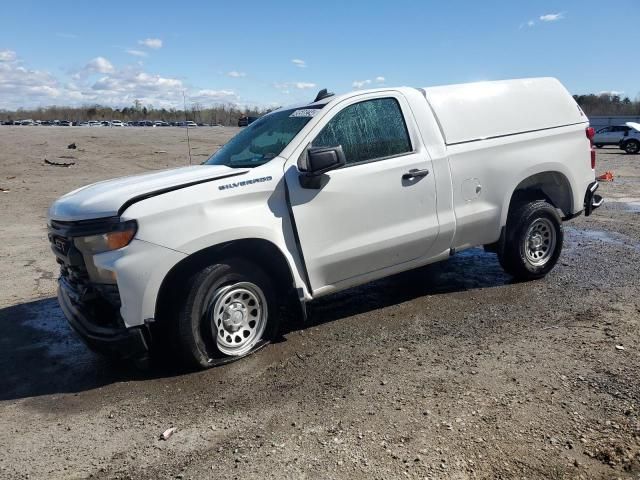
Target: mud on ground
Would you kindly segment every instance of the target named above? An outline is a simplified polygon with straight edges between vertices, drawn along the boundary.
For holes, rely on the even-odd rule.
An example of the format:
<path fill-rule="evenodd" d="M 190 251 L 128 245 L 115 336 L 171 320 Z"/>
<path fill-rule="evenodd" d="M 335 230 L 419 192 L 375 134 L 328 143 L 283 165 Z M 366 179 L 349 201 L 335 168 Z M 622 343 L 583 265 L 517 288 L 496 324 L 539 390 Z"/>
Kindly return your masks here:
<path fill-rule="evenodd" d="M 475 249 L 461 253 L 449 261 L 327 297 L 312 306 L 309 324 L 289 324 L 281 340 L 245 360 L 204 372 L 186 373 L 165 368 L 142 372 L 126 366 L 114 366 L 88 352 L 68 328 L 54 298 L 57 269 L 46 240 L 45 209 L 59 195 L 93 181 L 187 163 L 185 130 L 171 128 L 123 129 L 0 127 L 0 221 L 2 225 L 0 303 L 0 478 L 230 478 L 640 478 L 640 298 L 640 158 L 612 149 L 599 150 L 598 173 L 612 169 L 616 180 L 600 187 L 608 202 L 590 218 L 580 217 L 566 224 L 565 249 L 555 270 L 545 280 L 514 284 L 501 270 L 494 255 Z M 191 131 L 193 162 L 201 162 L 237 129 L 203 128 Z M 171 425 L 179 430 L 166 442 L 157 437 Z M 76 163 L 69 168 L 44 165 L 44 160 Z M 65 148 L 74 141 L 79 149 Z"/>

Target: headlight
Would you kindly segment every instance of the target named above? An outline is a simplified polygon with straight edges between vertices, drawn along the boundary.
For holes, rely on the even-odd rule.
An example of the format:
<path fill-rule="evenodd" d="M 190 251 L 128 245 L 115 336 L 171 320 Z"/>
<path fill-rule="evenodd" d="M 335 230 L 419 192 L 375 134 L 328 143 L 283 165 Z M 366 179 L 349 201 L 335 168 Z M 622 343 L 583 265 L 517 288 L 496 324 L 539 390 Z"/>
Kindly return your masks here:
<path fill-rule="evenodd" d="M 75 238 L 75 245 L 82 253 L 95 254 L 118 249 L 127 246 L 134 237 L 137 230 L 137 225 L 135 221 L 130 221 L 118 225 L 116 230 L 101 234 Z"/>
<path fill-rule="evenodd" d="M 133 239 L 137 231 L 137 224 L 134 220 L 115 224 L 112 230 L 101 234 L 97 234 L 80 237 L 75 237 L 74 243 L 77 248 L 82 254 L 89 277 L 94 283 L 112 284 L 116 284 L 116 275 L 113 271 L 97 267 L 94 261 L 94 255 L 105 252 L 119 249 L 128 245 Z"/>

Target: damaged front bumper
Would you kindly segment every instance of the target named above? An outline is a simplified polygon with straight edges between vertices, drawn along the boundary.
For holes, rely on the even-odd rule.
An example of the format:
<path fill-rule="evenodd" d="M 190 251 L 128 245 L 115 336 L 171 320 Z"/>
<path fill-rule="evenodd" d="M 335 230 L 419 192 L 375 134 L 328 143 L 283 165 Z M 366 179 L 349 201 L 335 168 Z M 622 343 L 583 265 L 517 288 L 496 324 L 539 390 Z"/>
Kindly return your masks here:
<path fill-rule="evenodd" d="M 120 312 L 122 305 L 118 285 L 114 283 L 97 283 L 91 280 L 84 257 L 75 245 L 74 240 L 80 236 L 91 234 L 102 229 L 105 223 L 114 224 L 111 219 L 88 222 L 62 222 L 52 221 L 49 225 L 49 238 L 52 250 L 60 267 L 60 276 L 58 282 L 58 302 L 70 326 L 90 349 L 96 352 L 113 358 L 138 360 L 146 358 L 149 350 L 150 340 L 148 328 L 145 324 L 128 327 L 125 323 Z"/>
<path fill-rule="evenodd" d="M 589 216 L 594 210 L 598 208 L 602 205 L 604 201 L 603 197 L 595 193 L 599 187 L 599 182 L 595 181 L 588 186 L 585 196 L 584 205 L 584 210 L 585 216 Z"/>
<path fill-rule="evenodd" d="M 58 302 L 69 324 L 89 348 L 97 353 L 112 357 L 123 359 L 142 359 L 146 357 L 149 350 L 145 327 L 134 327 L 130 328 L 114 325 L 100 325 L 96 323 L 91 314 L 81 303 L 77 303 L 73 300 L 76 295 L 73 289 L 64 279 L 60 277 L 58 292 Z"/>

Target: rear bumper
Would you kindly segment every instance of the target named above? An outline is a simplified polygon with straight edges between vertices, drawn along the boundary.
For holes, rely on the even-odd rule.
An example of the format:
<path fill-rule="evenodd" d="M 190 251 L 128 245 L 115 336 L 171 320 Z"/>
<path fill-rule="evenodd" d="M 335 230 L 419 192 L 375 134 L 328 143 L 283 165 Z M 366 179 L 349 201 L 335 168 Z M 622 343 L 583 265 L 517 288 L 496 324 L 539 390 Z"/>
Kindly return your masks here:
<path fill-rule="evenodd" d="M 585 216 L 589 216 L 594 210 L 598 208 L 603 204 L 604 200 L 601 196 L 595 193 L 600 185 L 596 180 L 589 185 L 585 194 L 584 206 L 584 210 Z"/>
<path fill-rule="evenodd" d="M 93 321 L 81 304 L 75 303 L 71 298 L 75 296 L 72 289 L 62 278 L 59 282 L 58 299 L 60 306 L 71 327 L 91 350 L 107 356 L 123 359 L 143 359 L 148 355 L 149 345 L 143 329 L 146 327 L 134 327 L 130 328 L 98 325 Z"/>

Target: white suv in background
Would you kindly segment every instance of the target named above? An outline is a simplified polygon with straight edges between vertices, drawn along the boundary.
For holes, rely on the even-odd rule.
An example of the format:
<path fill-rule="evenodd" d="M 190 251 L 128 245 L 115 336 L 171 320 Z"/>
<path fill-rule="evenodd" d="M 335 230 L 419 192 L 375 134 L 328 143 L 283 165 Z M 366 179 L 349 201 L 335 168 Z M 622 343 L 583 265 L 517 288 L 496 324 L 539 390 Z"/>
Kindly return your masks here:
<path fill-rule="evenodd" d="M 640 124 L 628 121 L 626 125 L 629 129 L 626 134 L 619 143 L 619 147 L 629 154 L 636 154 L 640 153 Z"/>

